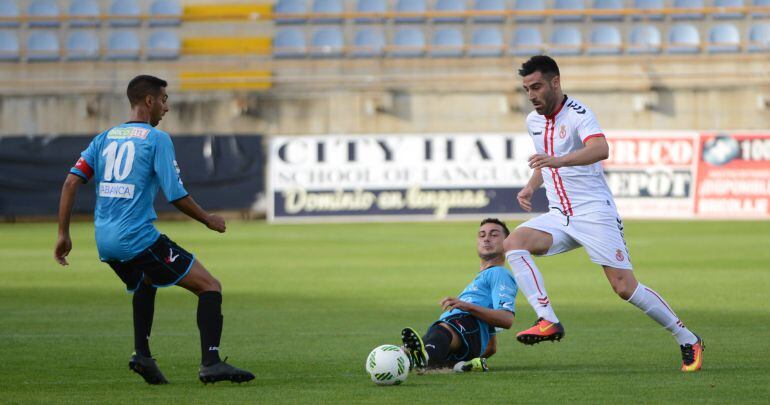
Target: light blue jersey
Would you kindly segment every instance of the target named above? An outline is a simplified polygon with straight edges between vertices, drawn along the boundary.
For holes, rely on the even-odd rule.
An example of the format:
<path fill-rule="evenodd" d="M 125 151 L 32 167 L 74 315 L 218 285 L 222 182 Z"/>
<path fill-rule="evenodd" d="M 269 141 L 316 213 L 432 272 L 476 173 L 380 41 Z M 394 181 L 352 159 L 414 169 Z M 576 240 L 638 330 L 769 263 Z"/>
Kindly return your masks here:
<path fill-rule="evenodd" d="M 457 299 L 480 306 L 496 310 L 505 310 L 514 313 L 515 298 L 518 290 L 517 284 L 509 271 L 504 266 L 494 266 L 479 272 L 472 282 L 463 290 Z M 477 317 L 480 326 L 481 338 L 481 353 L 484 353 L 491 336 L 495 334 L 495 329 Z M 454 315 L 469 313 L 458 309 L 452 309 L 441 314 L 438 320 L 442 321 Z"/>
<path fill-rule="evenodd" d="M 172 202 L 188 195 L 180 179 L 173 144 L 169 135 L 145 123 L 130 122 L 109 129 L 94 138 L 70 172 L 80 177 L 86 182 L 94 175 L 96 183 L 95 234 L 99 256 L 102 261 L 127 261 L 146 249 L 157 240 L 160 234 L 152 224 L 157 218 L 153 205 L 158 189 L 162 189 L 168 201 Z"/>

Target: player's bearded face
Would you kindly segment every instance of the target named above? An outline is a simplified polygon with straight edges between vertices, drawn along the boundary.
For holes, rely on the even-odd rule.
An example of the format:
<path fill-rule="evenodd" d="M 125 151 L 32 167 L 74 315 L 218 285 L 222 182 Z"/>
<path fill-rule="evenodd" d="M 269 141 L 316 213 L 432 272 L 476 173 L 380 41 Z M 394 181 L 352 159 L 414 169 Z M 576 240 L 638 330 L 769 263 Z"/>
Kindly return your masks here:
<path fill-rule="evenodd" d="M 479 257 L 485 260 L 490 260 L 505 253 L 503 244 L 505 237 L 502 227 L 493 223 L 487 223 L 480 228 L 477 237 L 477 250 Z"/>
<path fill-rule="evenodd" d="M 153 103 L 150 107 L 150 123 L 153 127 L 156 126 L 168 110 L 168 103 L 167 105 L 168 96 L 165 91 L 165 89 L 161 89 L 161 92 L 158 97 L 153 99 Z"/>
<path fill-rule="evenodd" d="M 555 106 L 557 97 L 555 89 L 552 82 L 554 78 L 549 79 L 537 71 L 523 78 L 523 87 L 527 94 L 529 100 L 532 104 L 539 115 L 546 115 L 552 113 Z"/>

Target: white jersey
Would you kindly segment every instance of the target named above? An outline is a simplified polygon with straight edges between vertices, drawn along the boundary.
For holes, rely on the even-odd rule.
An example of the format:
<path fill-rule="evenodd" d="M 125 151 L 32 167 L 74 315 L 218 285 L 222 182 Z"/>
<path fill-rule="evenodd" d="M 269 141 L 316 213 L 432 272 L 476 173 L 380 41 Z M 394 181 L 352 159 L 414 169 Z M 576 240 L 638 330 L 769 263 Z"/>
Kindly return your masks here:
<path fill-rule="evenodd" d="M 526 121 L 528 131 L 533 140 L 537 153 L 558 157 L 582 149 L 588 139 L 604 135 L 592 111 L 573 98 L 565 96 L 561 105 L 553 115 L 543 116 L 534 111 L 528 115 Z M 549 202 L 549 207 L 559 209 L 563 214 L 571 216 L 584 214 L 611 207 L 615 209 L 614 200 L 605 178 L 601 164 L 597 162 L 589 165 L 554 168 L 542 168 L 541 171 Z"/>

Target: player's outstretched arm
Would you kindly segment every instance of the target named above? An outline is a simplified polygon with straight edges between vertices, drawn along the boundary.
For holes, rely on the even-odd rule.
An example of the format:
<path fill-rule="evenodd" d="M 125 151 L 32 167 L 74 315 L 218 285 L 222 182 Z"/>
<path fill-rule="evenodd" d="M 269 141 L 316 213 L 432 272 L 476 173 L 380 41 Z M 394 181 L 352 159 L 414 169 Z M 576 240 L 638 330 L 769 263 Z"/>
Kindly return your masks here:
<path fill-rule="evenodd" d="M 491 309 L 463 301 L 453 297 L 447 297 L 442 300 L 440 304 L 445 311 L 453 309 L 459 309 L 467 312 L 492 326 L 507 329 L 511 327 L 514 319 L 514 315 L 511 311 Z"/>
<path fill-rule="evenodd" d="M 204 210 L 196 203 L 192 197 L 188 195 L 171 203 L 182 212 L 192 218 L 204 224 L 210 229 L 221 233 L 225 233 L 226 227 L 225 220 L 221 216 L 209 213 Z"/>
<path fill-rule="evenodd" d="M 70 235 L 70 229 L 71 213 L 72 209 L 79 185 L 82 183 L 82 179 L 76 175 L 69 173 L 63 185 L 60 200 L 58 216 L 58 237 L 54 252 L 54 258 L 60 265 L 64 266 L 68 265 L 66 257 L 71 250 L 72 246 Z"/>
<path fill-rule="evenodd" d="M 606 139 L 602 136 L 598 136 L 587 140 L 583 148 L 574 152 L 558 157 L 541 154 L 537 154 L 530 157 L 529 162 L 529 166 L 534 169 L 540 169 L 544 167 L 549 167 L 556 168 L 568 166 L 581 166 L 593 164 L 609 157 L 609 147 Z"/>

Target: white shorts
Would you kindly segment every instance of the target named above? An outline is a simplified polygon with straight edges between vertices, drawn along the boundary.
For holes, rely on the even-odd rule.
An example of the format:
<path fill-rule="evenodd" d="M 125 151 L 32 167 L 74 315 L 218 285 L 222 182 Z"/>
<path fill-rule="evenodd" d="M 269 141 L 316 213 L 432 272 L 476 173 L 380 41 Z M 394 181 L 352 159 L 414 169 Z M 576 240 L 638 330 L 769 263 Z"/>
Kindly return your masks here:
<path fill-rule="evenodd" d="M 597 264 L 622 269 L 633 270 L 629 253 L 624 238 L 622 221 L 615 210 L 609 209 L 576 216 L 567 217 L 556 209 L 527 221 L 517 227 L 526 227 L 549 233 L 553 239 L 553 244 L 544 256 L 548 256 L 566 252 L 581 246 L 585 248 L 591 260 Z"/>

